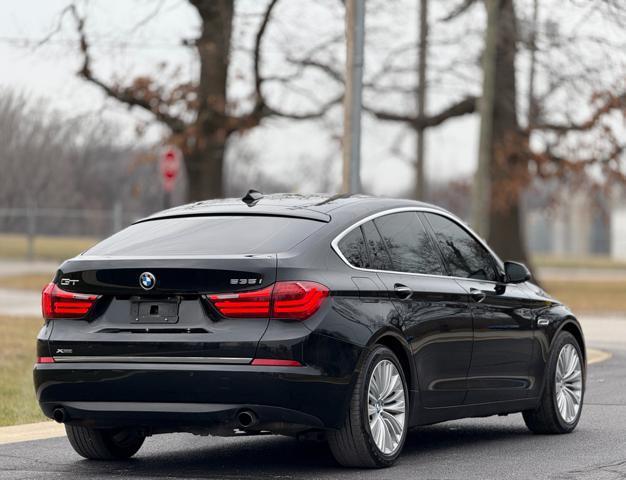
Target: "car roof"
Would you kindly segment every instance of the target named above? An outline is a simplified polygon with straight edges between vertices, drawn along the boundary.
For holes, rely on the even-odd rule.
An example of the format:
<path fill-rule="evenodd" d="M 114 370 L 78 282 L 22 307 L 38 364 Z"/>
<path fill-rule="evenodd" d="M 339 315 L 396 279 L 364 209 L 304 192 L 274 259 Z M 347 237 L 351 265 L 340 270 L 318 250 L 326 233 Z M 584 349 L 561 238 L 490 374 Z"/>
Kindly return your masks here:
<path fill-rule="evenodd" d="M 251 191 L 242 198 L 230 198 L 201 201 L 180 206 L 156 213 L 137 222 L 165 218 L 195 216 L 232 215 L 258 215 L 281 216 L 310 219 L 329 223 L 334 217 L 348 217 L 352 218 L 393 208 L 406 207 L 424 207 L 441 210 L 441 208 L 425 203 L 412 200 L 397 199 L 357 194 L 307 194 L 279 193 L 264 195 L 257 192 Z"/>

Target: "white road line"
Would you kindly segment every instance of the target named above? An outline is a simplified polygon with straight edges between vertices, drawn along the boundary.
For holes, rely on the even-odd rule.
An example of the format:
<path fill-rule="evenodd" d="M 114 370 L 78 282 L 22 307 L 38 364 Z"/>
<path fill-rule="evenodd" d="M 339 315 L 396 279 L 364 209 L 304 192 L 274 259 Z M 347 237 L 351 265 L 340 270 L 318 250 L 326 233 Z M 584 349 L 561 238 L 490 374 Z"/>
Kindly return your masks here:
<path fill-rule="evenodd" d="M 602 362 L 612 358 L 612 353 L 596 349 L 588 348 L 587 351 L 587 363 L 592 364 Z"/>
<path fill-rule="evenodd" d="M 26 424 L 4 427 L 0 427 L 0 444 L 6 444 L 45 439 L 65 436 L 65 429 L 63 425 L 52 421 L 45 422 Z"/>

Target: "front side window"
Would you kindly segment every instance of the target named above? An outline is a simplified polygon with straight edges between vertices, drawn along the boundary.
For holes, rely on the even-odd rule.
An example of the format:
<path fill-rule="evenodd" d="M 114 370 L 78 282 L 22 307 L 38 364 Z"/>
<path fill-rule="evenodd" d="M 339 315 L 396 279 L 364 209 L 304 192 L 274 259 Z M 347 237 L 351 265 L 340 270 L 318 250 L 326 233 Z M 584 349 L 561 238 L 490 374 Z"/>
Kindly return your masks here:
<path fill-rule="evenodd" d="M 389 253 L 394 271 L 423 274 L 443 275 L 443 268 L 438 254 L 426 230 L 415 212 L 404 212 L 382 216 L 373 220 L 383 239 L 386 248 Z"/>
<path fill-rule="evenodd" d="M 494 281 L 498 281 L 499 277 L 491 254 L 461 226 L 449 219 L 437 214 L 425 213 L 426 217 L 434 230 L 435 236 L 443 256 L 450 275 L 458 277 Z"/>

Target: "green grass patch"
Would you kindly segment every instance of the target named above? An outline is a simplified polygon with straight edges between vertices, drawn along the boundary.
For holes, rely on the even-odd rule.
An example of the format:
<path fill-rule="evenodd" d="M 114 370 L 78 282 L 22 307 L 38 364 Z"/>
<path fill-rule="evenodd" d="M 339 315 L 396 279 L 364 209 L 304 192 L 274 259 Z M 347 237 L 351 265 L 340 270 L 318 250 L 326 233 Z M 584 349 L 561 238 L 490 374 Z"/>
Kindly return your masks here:
<path fill-rule="evenodd" d="M 63 260 L 74 256 L 89 248 L 100 240 L 90 237 L 72 237 L 50 236 L 36 236 L 34 242 L 34 255 L 36 259 L 55 260 Z M 25 259 L 28 254 L 28 244 L 27 237 L 23 235 L 13 234 L 0 234 L 0 257 L 14 259 Z"/>
<path fill-rule="evenodd" d="M 37 404 L 33 383 L 32 369 L 36 358 L 36 336 L 42 325 L 42 318 L 0 316 L 0 426 L 4 426 L 41 421 L 46 419 Z"/>

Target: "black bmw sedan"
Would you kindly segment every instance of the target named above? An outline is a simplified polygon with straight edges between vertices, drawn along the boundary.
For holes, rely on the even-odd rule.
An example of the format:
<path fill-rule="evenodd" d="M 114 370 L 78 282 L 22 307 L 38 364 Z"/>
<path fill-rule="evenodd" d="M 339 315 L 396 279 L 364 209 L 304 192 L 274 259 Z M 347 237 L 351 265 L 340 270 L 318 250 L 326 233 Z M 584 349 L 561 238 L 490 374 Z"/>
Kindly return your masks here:
<path fill-rule="evenodd" d="M 62 265 L 41 296 L 45 323 L 38 337 L 38 359 L 34 373 L 37 398 L 45 415 L 65 424 L 70 443 L 79 454 L 89 459 L 116 459 L 134 456 L 149 435 L 174 432 L 228 436 L 267 433 L 326 438 L 337 461 L 344 466 L 381 467 L 392 465 L 401 452 L 409 428 L 459 418 L 521 412 L 529 429 L 537 433 L 571 433 L 582 413 L 586 371 L 585 348 L 580 324 L 569 310 L 530 282 L 529 270 L 519 263 L 501 261 L 487 245 L 457 218 L 439 207 L 413 201 L 354 196 L 263 195 L 252 191 L 242 199 L 199 202 L 161 212 L 137 222 Z"/>

